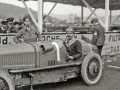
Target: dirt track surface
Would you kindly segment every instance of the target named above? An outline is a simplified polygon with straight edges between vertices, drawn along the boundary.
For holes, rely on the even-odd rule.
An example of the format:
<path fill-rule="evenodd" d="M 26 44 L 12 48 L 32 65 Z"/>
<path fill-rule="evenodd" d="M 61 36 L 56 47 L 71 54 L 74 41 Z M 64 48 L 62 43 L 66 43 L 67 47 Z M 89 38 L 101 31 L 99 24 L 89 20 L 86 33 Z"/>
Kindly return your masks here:
<path fill-rule="evenodd" d="M 54 83 L 50 84 L 37 85 L 33 87 L 34 89 L 35 90 L 120 90 L 120 69 L 112 68 L 113 67 L 108 67 L 108 65 L 120 66 L 120 60 L 118 61 L 106 62 L 104 66 L 105 66 L 104 69 L 102 76 L 99 82 L 95 85 L 90 86 L 86 85 L 82 79 L 80 78 L 76 78 L 69 80 L 65 82 Z M 30 87 L 23 87 L 23 90 L 30 90 Z"/>

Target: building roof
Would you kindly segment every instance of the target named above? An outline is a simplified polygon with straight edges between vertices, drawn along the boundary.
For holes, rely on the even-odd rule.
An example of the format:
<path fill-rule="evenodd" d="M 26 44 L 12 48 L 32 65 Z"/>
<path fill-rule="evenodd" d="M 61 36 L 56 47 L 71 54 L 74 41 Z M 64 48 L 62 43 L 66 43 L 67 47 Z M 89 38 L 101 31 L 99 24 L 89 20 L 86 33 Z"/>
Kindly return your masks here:
<path fill-rule="evenodd" d="M 56 3 L 54 2 L 65 4 L 75 5 L 76 7 L 76 5 L 86 7 L 82 1 L 83 0 L 43 0 L 43 2 L 52 2 Z M 105 0 L 86 0 L 87 3 L 92 7 L 97 9 L 100 8 L 105 9 Z M 120 10 L 120 0 L 109 0 L 110 2 L 110 10 Z M 31 1 L 29 0 L 24 0 L 27 1 Z M 35 1 L 39 1 L 37 0 L 32 0 Z M 20 1 L 21 0 L 19 0 L 19 1 Z"/>

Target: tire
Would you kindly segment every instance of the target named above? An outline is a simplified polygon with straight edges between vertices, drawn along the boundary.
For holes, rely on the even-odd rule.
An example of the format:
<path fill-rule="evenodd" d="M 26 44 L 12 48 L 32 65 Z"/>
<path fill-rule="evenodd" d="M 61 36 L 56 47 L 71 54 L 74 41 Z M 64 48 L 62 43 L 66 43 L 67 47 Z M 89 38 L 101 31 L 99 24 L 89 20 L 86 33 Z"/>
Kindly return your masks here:
<path fill-rule="evenodd" d="M 98 54 L 94 53 L 88 53 L 85 57 L 82 63 L 81 70 L 81 74 L 82 78 L 85 82 L 86 84 L 91 85 L 95 84 L 100 80 L 102 73 L 102 62 L 101 58 Z"/>
<path fill-rule="evenodd" d="M 10 75 L 2 70 L 0 70 L 0 90 L 15 90 L 15 86 L 12 79 L 11 79 Z"/>

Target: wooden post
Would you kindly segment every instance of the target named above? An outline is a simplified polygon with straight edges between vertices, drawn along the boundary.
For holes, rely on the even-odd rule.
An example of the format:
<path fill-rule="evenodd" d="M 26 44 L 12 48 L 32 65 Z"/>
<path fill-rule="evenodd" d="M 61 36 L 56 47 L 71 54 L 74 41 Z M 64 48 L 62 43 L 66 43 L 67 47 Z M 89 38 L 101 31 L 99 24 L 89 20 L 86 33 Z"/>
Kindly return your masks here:
<path fill-rule="evenodd" d="M 106 26 L 105 31 L 108 31 L 109 27 L 109 0 L 105 0 L 105 28 Z"/>
<path fill-rule="evenodd" d="M 38 0 L 38 24 L 40 29 L 39 32 L 42 33 L 43 29 L 43 0 Z"/>
<path fill-rule="evenodd" d="M 110 10 L 110 26 L 112 22 L 112 10 Z"/>

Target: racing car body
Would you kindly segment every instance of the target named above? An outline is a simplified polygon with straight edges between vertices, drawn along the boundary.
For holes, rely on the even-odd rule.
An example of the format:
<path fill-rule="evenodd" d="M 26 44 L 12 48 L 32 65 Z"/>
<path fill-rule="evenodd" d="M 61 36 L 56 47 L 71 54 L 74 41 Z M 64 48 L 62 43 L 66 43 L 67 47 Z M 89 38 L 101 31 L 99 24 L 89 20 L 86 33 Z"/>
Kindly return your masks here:
<path fill-rule="evenodd" d="M 55 40 L 57 41 L 49 42 L 45 42 L 29 43 L 15 44 L 0 46 L 0 71 L 0 85 L 3 88 L 7 88 L 4 90 L 14 90 L 16 85 L 33 85 L 38 84 L 49 83 L 65 81 L 68 79 L 78 77 L 80 74 L 80 72 L 82 76 L 84 81 L 89 85 L 96 84 L 99 80 L 101 76 L 102 72 L 102 64 L 100 56 L 96 53 L 97 49 L 96 46 L 86 43 L 82 43 L 82 56 L 80 59 L 67 62 L 67 52 L 65 47 L 62 41 L 60 40 Z"/>

